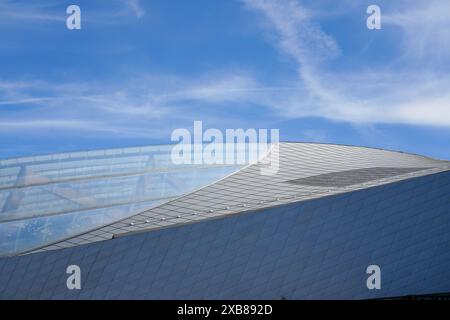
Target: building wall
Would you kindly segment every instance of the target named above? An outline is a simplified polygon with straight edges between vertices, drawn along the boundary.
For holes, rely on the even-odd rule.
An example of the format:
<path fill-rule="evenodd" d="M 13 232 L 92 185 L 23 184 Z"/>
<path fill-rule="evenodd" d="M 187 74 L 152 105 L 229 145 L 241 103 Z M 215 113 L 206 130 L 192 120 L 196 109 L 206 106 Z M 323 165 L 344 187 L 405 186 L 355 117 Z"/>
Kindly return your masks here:
<path fill-rule="evenodd" d="M 360 191 L 248 213 L 126 236 L 117 239 L 64 249 L 17 257 L 0 259 L 0 299 L 26 298 L 31 299 L 116 299 L 120 298 L 155 299 L 340 299 L 385 297 L 442 292 L 450 292 L 450 171 Z M 82 289 L 69 291 L 66 286 L 66 267 L 72 263 L 81 267 Z M 372 264 L 381 266 L 381 290 L 368 290 L 366 286 L 366 267 Z"/>

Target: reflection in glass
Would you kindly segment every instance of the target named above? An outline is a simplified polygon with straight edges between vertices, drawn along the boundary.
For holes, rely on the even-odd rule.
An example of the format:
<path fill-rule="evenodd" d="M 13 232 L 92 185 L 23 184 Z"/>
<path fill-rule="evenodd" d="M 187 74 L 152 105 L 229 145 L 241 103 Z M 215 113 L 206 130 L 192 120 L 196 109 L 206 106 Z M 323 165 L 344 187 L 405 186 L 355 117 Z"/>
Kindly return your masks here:
<path fill-rule="evenodd" d="M 146 210 L 207 185 L 239 170 L 244 165 L 228 164 L 174 164 L 171 160 L 172 145 L 163 145 L 137 148 L 115 149 L 68 153 L 2 160 L 0 162 L 0 255 L 16 254 L 46 245 L 117 221 Z"/>

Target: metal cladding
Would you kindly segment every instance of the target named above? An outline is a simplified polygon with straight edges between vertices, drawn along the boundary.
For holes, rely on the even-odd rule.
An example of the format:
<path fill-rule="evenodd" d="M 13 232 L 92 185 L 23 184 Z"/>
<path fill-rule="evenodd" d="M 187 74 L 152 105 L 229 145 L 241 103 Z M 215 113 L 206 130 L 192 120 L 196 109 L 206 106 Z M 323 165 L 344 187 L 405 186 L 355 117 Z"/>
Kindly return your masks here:
<path fill-rule="evenodd" d="M 82 298 L 105 299 L 129 298 L 170 299 L 238 299 L 371 298 L 443 292 L 450 292 L 450 255 L 446 249 L 450 239 L 450 163 L 411 154 L 361 147 L 307 143 L 280 143 L 278 150 L 279 170 L 275 175 L 261 175 L 264 160 L 245 166 L 198 166 L 178 168 L 168 163 L 168 148 L 157 146 L 139 150 L 123 149 L 119 159 L 105 154 L 76 155 L 74 161 L 60 160 L 60 167 L 55 170 L 55 154 L 48 159 L 1 162 L 0 247 L 3 253 L 13 256 L 0 259 L 0 298 Z M 104 218 L 65 233 L 28 243 L 27 233 L 49 233 L 48 222 L 34 228 L 16 224 L 71 215 L 63 225 L 70 227 L 85 212 Z M 83 290 L 68 291 L 65 285 L 65 268 L 71 264 L 79 265 L 85 277 Z M 366 267 L 372 264 L 380 265 L 383 276 L 383 288 L 372 291 L 366 287 Z M 15 238 L 1 231 L 15 223 Z M 130 207 L 124 214 L 115 212 L 122 204 Z M 43 279 L 26 284 L 27 277 Z M 35 193 L 46 201 L 32 200 Z M 165 159 L 156 164 L 157 157 Z M 24 190 L 27 197 L 19 196 Z"/>
<path fill-rule="evenodd" d="M 67 153 L 5 160 L 0 161 L 0 256 L 17 254 L 99 228 L 156 206 L 218 180 L 238 170 L 242 166 L 234 165 L 174 165 L 171 160 L 171 145 Z"/>

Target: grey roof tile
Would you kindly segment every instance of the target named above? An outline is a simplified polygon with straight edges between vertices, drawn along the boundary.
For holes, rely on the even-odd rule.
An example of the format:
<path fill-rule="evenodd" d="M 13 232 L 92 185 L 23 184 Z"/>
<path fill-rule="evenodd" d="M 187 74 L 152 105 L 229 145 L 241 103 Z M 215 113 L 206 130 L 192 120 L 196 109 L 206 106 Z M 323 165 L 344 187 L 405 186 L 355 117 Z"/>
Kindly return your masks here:
<path fill-rule="evenodd" d="M 154 229 L 252 210 L 269 207 L 342 193 L 449 170 L 450 162 L 431 159 L 423 156 L 371 148 L 339 145 L 308 143 L 281 143 L 279 147 L 280 160 L 278 174 L 271 176 L 262 176 L 260 170 L 264 165 L 260 162 L 249 166 L 213 184 L 126 219 L 73 238 L 56 243 L 34 251 L 53 250 L 57 248 L 74 246 L 81 241 L 99 241 L 111 238 L 111 235 L 125 235 L 130 232 Z M 363 179 L 359 176 L 362 171 L 369 179 Z M 385 174 L 394 167 L 395 174 Z"/>

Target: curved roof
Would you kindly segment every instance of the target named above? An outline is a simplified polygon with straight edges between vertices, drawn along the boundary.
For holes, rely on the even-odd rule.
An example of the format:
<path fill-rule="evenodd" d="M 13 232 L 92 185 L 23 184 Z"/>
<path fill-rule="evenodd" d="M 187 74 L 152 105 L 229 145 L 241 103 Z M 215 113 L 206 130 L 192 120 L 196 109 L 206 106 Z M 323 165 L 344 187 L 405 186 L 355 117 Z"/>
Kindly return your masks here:
<path fill-rule="evenodd" d="M 66 153 L 10 159 L 0 161 L 0 255 L 13 254 L 28 250 L 74 236 L 120 220 L 149 209 L 218 180 L 238 170 L 243 165 L 175 165 L 171 159 L 172 145 Z"/>
<path fill-rule="evenodd" d="M 41 244 L 37 242 L 27 248 L 18 246 L 8 252 L 14 254 L 49 250 L 109 239 L 137 231 L 143 231 L 254 210 L 346 192 L 445 171 L 450 169 L 450 162 L 434 160 L 426 157 L 398 152 L 362 147 L 309 143 L 281 143 L 273 147 L 269 155 L 257 162 L 248 166 L 186 165 L 181 167 L 167 162 L 170 146 L 159 146 L 144 148 L 140 151 L 131 149 L 120 149 L 127 151 L 118 168 L 131 166 L 140 173 L 127 174 L 127 169 L 120 169 L 119 180 L 117 184 L 110 184 L 117 177 L 109 175 L 107 179 L 99 178 L 101 169 L 92 181 L 100 182 L 91 184 L 91 178 L 82 177 L 77 191 L 89 190 L 88 194 L 114 194 L 113 199 L 121 199 L 127 203 L 125 213 L 114 214 L 120 205 L 115 204 L 90 214 L 102 221 L 95 221 L 83 230 L 79 229 L 74 232 L 60 235 L 59 239 L 52 241 L 50 236 Z M 268 167 L 268 161 L 279 158 L 278 171 L 272 175 L 263 175 L 261 170 Z M 175 176 L 182 185 L 188 182 L 188 185 L 176 190 L 168 181 L 162 178 L 161 174 L 167 177 Z M 90 162 L 79 162 L 79 173 L 71 175 L 74 179 L 88 170 Z M 32 179 L 28 179 L 29 187 L 44 186 L 31 170 Z M 143 159 L 130 157 L 130 151 L 133 156 L 147 154 L 145 160 L 153 159 L 150 167 Z M 68 193 L 61 193 L 57 186 L 53 191 L 53 196 L 67 198 Z M 141 182 L 148 179 L 155 179 L 141 191 Z M 5 222 L 0 225 L 0 248 L 5 252 L 1 229 Z M 65 223 L 69 226 L 78 220 L 70 217 Z M 163 159 L 160 167 L 154 164 L 155 159 Z M 28 210 L 26 221 L 34 219 L 28 216 L 33 212 Z M 116 168 L 115 159 L 108 164 Z M 27 234 L 23 226 L 19 234 Z M 58 186 L 61 182 L 53 181 L 52 185 Z M 60 212 L 56 216 L 71 216 Z M 103 190 L 102 181 L 109 186 Z M 129 176 L 135 177 L 133 182 L 129 182 Z M 100 155 L 103 160 L 112 158 Z M 48 215 L 53 216 L 49 211 L 42 210 Z M 142 207 L 138 200 L 143 197 Z M 106 189 L 111 191 L 99 192 Z M 2 212 L 0 218 L 4 217 Z"/>

